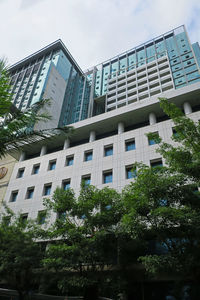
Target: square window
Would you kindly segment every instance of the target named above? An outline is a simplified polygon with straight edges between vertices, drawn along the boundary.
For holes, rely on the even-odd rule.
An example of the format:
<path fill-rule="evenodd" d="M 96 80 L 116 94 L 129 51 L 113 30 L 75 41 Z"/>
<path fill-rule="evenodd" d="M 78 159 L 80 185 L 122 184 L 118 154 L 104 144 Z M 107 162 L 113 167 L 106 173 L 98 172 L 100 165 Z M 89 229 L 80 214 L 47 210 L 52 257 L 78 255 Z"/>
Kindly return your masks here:
<path fill-rule="evenodd" d="M 33 166 L 32 174 L 38 174 L 39 173 L 40 165 L 41 164 L 37 164 Z"/>
<path fill-rule="evenodd" d="M 64 190 L 68 190 L 70 187 L 70 179 L 66 180 L 65 179 L 62 183 L 62 187 Z"/>
<path fill-rule="evenodd" d="M 126 166 L 126 179 L 131 179 L 136 177 L 137 176 L 136 173 L 136 168 L 133 168 L 133 166 Z"/>
<path fill-rule="evenodd" d="M 50 161 L 49 164 L 48 170 L 55 170 L 56 166 L 56 160 L 52 160 L 54 161 Z"/>
<path fill-rule="evenodd" d="M 30 187 L 27 189 L 26 198 L 27 199 L 32 199 L 33 197 L 34 191 L 34 187 Z"/>
<path fill-rule="evenodd" d="M 150 162 L 150 166 L 153 168 L 158 167 L 162 167 L 163 166 L 162 159 L 158 159 L 156 160 L 151 160 Z"/>
<path fill-rule="evenodd" d="M 87 186 L 90 185 L 91 181 L 91 175 L 86 175 L 82 176 L 81 182 L 83 186 Z"/>
<path fill-rule="evenodd" d="M 125 141 L 125 151 L 129 151 L 134 150 L 136 149 L 135 144 L 135 140 L 133 139 L 131 140 L 129 140 Z"/>
<path fill-rule="evenodd" d="M 104 156 L 112 156 L 113 154 L 113 145 L 108 145 L 110 146 L 105 146 L 104 149 Z"/>
<path fill-rule="evenodd" d="M 10 199 L 10 202 L 15 202 L 17 200 L 18 192 L 19 191 L 12 191 Z"/>
<path fill-rule="evenodd" d="M 66 157 L 66 166 L 72 166 L 74 163 L 74 155 L 73 155 Z"/>
<path fill-rule="evenodd" d="M 88 151 L 84 153 L 84 161 L 91 161 L 93 157 L 93 151 Z"/>
<path fill-rule="evenodd" d="M 18 170 L 17 177 L 18 178 L 22 178 L 23 177 L 25 168 L 21 168 Z"/>
<path fill-rule="evenodd" d="M 150 145 L 154 145 L 159 143 L 159 136 L 158 132 L 154 132 L 153 134 L 152 132 L 153 136 L 152 137 L 148 137 L 148 144 Z"/>
<path fill-rule="evenodd" d="M 46 196 L 51 194 L 51 190 L 52 184 L 51 183 L 49 184 L 45 184 L 44 187 L 43 195 Z"/>
<path fill-rule="evenodd" d="M 107 172 L 103 172 L 103 183 L 111 183 L 112 181 L 112 171 L 105 171 Z"/>
<path fill-rule="evenodd" d="M 38 224 L 39 224 L 41 225 L 45 223 L 46 216 L 46 212 L 44 209 L 43 211 L 39 211 L 38 214 L 37 220 L 38 218 Z"/>

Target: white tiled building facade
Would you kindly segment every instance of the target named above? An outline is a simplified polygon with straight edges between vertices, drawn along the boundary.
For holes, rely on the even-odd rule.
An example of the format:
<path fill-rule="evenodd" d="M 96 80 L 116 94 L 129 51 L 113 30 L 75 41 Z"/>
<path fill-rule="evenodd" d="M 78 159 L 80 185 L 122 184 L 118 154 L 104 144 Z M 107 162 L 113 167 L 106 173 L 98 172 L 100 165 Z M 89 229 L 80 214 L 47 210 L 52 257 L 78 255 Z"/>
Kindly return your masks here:
<path fill-rule="evenodd" d="M 166 142 L 171 142 L 171 137 L 173 133 L 173 125 L 160 108 L 158 97 L 166 97 L 182 109 L 190 117 L 196 121 L 200 120 L 200 83 L 197 76 L 194 81 L 177 88 L 169 58 L 166 53 L 160 57 L 122 73 L 108 79 L 106 95 L 88 99 L 101 104 L 103 100 L 105 107 L 104 113 L 97 114 L 71 124 L 76 130 L 69 140 L 63 135 L 49 141 L 40 141 L 28 147 L 17 157 L 20 161 L 15 164 L 5 197 L 5 202 L 13 211 L 21 213 L 24 217 L 35 218 L 44 210 L 43 197 L 51 197 L 56 187 L 73 188 L 78 195 L 82 180 L 100 188 L 107 186 L 120 190 L 127 184 L 134 179 L 135 174 L 132 169 L 133 162 L 142 162 L 151 165 L 164 163 L 159 153 L 154 150 L 159 146 L 148 140 L 146 133 L 155 132 Z M 62 106 L 65 101 L 59 100 L 57 114 L 62 114 Z M 52 68 L 50 72 L 56 77 L 57 71 Z M 48 82 L 47 87 L 50 92 L 51 88 Z M 196 66 L 199 73 L 199 66 L 196 61 Z M 56 109 L 55 100 L 54 98 L 54 109 Z M 65 86 L 64 80 L 61 88 Z"/>

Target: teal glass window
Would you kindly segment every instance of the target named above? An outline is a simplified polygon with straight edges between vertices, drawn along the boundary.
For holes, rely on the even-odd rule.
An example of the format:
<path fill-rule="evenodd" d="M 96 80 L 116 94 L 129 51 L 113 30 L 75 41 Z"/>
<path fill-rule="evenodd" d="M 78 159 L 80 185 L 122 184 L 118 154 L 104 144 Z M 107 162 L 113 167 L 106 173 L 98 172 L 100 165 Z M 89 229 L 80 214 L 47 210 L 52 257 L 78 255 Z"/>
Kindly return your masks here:
<path fill-rule="evenodd" d="M 108 64 L 104 66 L 103 69 L 103 75 L 102 90 L 102 95 L 106 93 L 107 91 L 107 83 L 108 77 L 110 74 L 110 65 Z"/>
<path fill-rule="evenodd" d="M 183 76 L 181 77 L 180 77 L 174 80 L 175 86 L 178 86 L 182 84 L 186 83 L 186 80 L 184 76 Z"/>
<path fill-rule="evenodd" d="M 22 168 L 18 170 L 17 178 L 22 178 L 24 175 L 25 168 Z"/>
<path fill-rule="evenodd" d="M 135 142 L 135 140 L 133 139 L 131 140 L 129 140 L 125 141 L 125 151 L 129 151 L 134 150 L 136 149 Z"/>
<path fill-rule="evenodd" d="M 116 75 L 118 71 L 119 67 L 118 60 L 117 60 L 111 63 L 111 78 L 117 77 L 116 76 Z"/>
<path fill-rule="evenodd" d="M 44 191 L 43 195 L 46 196 L 51 194 L 51 190 L 52 184 L 48 184 L 44 186 Z"/>
<path fill-rule="evenodd" d="M 10 202 L 16 202 L 18 194 L 18 191 L 13 191 L 11 194 Z"/>
<path fill-rule="evenodd" d="M 66 166 L 72 166 L 74 163 L 74 157 L 72 154 L 70 157 L 69 155 L 66 159 Z"/>
<path fill-rule="evenodd" d="M 172 59 L 177 56 L 178 56 L 178 53 L 176 43 L 174 36 L 170 36 L 166 38 L 166 44 L 169 58 Z"/>
<path fill-rule="evenodd" d="M 124 57 L 120 57 L 119 60 L 119 64 L 120 74 L 126 73 L 125 72 L 127 65 L 127 60 L 126 56 L 122 56 Z"/>
<path fill-rule="evenodd" d="M 40 165 L 41 164 L 36 164 L 38 165 L 34 165 L 33 168 L 32 174 L 38 174 L 39 173 Z"/>
<path fill-rule="evenodd" d="M 159 135 L 158 132 L 156 132 L 154 133 L 155 137 L 152 138 L 148 137 L 148 144 L 150 145 L 154 145 L 159 143 L 157 139 L 158 137 L 159 139 Z"/>
<path fill-rule="evenodd" d="M 113 154 L 113 145 L 109 145 L 111 146 L 106 146 L 104 149 L 104 156 L 112 156 Z"/>
<path fill-rule="evenodd" d="M 104 172 L 103 175 L 103 182 L 104 184 L 108 183 L 112 183 L 113 178 L 112 171 L 107 171 L 109 172 Z"/>
<path fill-rule="evenodd" d="M 62 186 L 64 190 L 68 190 L 70 187 L 70 180 L 65 180 L 67 181 L 63 181 Z"/>
<path fill-rule="evenodd" d="M 147 60 L 147 64 L 148 63 L 152 61 L 155 60 L 155 47 L 153 43 L 149 43 L 151 44 L 146 45 Z"/>
<path fill-rule="evenodd" d="M 137 57 L 138 67 L 146 63 L 145 61 L 146 57 L 145 50 L 144 48 L 139 48 L 141 49 L 137 49 Z"/>
<path fill-rule="evenodd" d="M 49 170 L 55 170 L 56 166 L 56 160 L 52 161 L 50 161 L 49 164 Z"/>
<path fill-rule="evenodd" d="M 163 40 L 163 38 L 161 38 L 155 41 L 155 45 L 156 49 L 157 57 L 158 58 L 162 56 L 164 55 L 162 54 L 165 54 L 166 49 L 165 44 Z"/>
<path fill-rule="evenodd" d="M 89 175 L 85 176 L 82 176 L 82 183 L 85 187 L 91 184 L 91 176 Z"/>
<path fill-rule="evenodd" d="M 129 69 L 127 70 L 131 70 L 131 69 L 136 67 L 136 54 L 134 51 L 132 54 L 131 52 L 128 56 L 128 63 Z"/>
<path fill-rule="evenodd" d="M 91 151 L 87 151 L 89 152 L 85 152 L 84 157 L 84 161 L 91 161 L 93 157 L 93 152 Z"/>
<path fill-rule="evenodd" d="M 132 167 L 134 166 L 129 166 L 127 167 L 126 168 L 126 179 L 131 179 L 136 177 L 136 169 Z"/>
<path fill-rule="evenodd" d="M 28 188 L 27 191 L 27 197 L 25 198 L 29 199 L 32 199 L 33 197 L 34 191 L 34 187 L 30 187 L 32 188 Z"/>
<path fill-rule="evenodd" d="M 160 160 L 156 160 L 150 161 L 150 164 L 152 168 L 158 167 L 162 167 L 163 166 L 162 159 L 158 159 Z"/>
<path fill-rule="evenodd" d="M 187 75 L 188 81 L 189 81 L 200 78 L 200 75 L 198 71 L 196 71 Z"/>
<path fill-rule="evenodd" d="M 38 224 L 40 224 L 41 225 L 45 223 L 46 216 L 46 212 L 44 209 L 43 211 L 39 211 L 38 214 Z"/>

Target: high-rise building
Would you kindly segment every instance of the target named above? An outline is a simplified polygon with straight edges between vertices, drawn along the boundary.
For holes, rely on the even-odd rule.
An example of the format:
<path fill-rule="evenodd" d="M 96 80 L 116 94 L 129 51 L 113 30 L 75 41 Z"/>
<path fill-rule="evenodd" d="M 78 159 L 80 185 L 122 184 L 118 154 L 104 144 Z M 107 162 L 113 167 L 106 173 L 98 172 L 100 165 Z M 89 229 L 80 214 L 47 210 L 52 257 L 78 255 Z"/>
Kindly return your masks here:
<path fill-rule="evenodd" d="M 167 142 L 171 142 L 171 137 L 173 133 L 173 124 L 162 111 L 160 107 L 158 97 L 166 97 L 184 110 L 183 111 L 197 122 L 200 118 L 200 49 L 198 43 L 190 44 L 184 25 L 171 31 L 111 59 L 84 72 L 80 69 L 61 41 L 57 41 L 16 64 L 10 68 L 12 79 L 14 97 L 13 101 L 16 106 L 22 109 L 34 103 L 43 97 L 52 99 L 51 111 L 54 119 L 47 127 L 62 126 L 68 124 L 72 125 L 76 129 L 70 139 L 63 136 L 55 137 L 54 141 L 40 141 L 30 146 L 25 146 L 22 153 L 15 156 L 19 161 L 15 165 L 8 186 L 5 197 L 6 202 L 14 211 L 22 213 L 30 218 L 34 218 L 44 210 L 42 202 L 43 197 L 51 196 L 57 186 L 71 187 L 78 193 L 82 180 L 101 188 L 107 185 L 120 190 L 134 178 L 135 174 L 132 169 L 133 162 L 139 161 L 152 166 L 164 163 L 161 156 L 156 152 L 158 145 L 147 138 L 146 133 L 153 132 L 158 134 Z"/>

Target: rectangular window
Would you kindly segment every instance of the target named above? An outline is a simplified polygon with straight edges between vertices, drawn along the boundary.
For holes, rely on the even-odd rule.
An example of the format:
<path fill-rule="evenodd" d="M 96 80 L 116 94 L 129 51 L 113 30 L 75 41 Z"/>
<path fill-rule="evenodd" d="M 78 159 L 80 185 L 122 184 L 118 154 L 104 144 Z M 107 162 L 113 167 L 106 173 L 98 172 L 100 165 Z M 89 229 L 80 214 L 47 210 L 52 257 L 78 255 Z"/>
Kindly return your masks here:
<path fill-rule="evenodd" d="M 51 194 L 51 189 L 52 185 L 50 182 L 49 184 L 45 184 L 44 187 L 43 195 L 46 196 Z"/>
<path fill-rule="evenodd" d="M 175 128 L 172 128 L 172 132 L 174 137 L 178 137 L 178 133 Z"/>
<path fill-rule="evenodd" d="M 93 157 L 93 151 L 91 150 L 92 151 L 88 151 L 84 153 L 84 161 L 91 161 Z"/>
<path fill-rule="evenodd" d="M 70 179 L 66 180 L 63 180 L 62 185 L 62 187 L 64 190 L 68 190 L 70 187 Z"/>
<path fill-rule="evenodd" d="M 133 166 L 126 166 L 126 179 L 131 179 L 136 177 L 136 168 L 133 168 Z"/>
<path fill-rule="evenodd" d="M 27 189 L 26 198 L 27 199 L 32 199 L 33 197 L 34 191 L 34 187 L 30 187 Z"/>
<path fill-rule="evenodd" d="M 41 225 L 45 223 L 46 215 L 46 211 L 44 210 L 42 211 L 38 211 L 38 219 L 37 217 L 38 221 L 38 225 L 39 223 Z"/>
<path fill-rule="evenodd" d="M 132 140 L 126 140 L 125 143 L 125 151 L 129 151 L 134 150 L 136 149 L 135 144 L 135 139 L 130 139 Z"/>
<path fill-rule="evenodd" d="M 17 177 L 18 178 L 22 178 L 24 174 L 25 168 L 21 168 L 18 170 Z"/>
<path fill-rule="evenodd" d="M 85 175 L 83 176 L 82 177 L 81 181 L 83 185 L 84 186 L 90 185 L 91 181 L 91 175 Z"/>
<path fill-rule="evenodd" d="M 104 149 L 104 156 L 112 156 L 113 154 L 113 145 L 108 145 L 110 146 L 105 146 Z"/>
<path fill-rule="evenodd" d="M 150 145 L 154 145 L 159 143 L 159 139 L 158 141 L 159 137 L 159 136 L 158 132 L 154 132 L 153 134 L 152 132 L 152 137 L 148 137 L 148 144 Z"/>
<path fill-rule="evenodd" d="M 23 213 L 20 217 L 23 224 L 26 223 L 26 222 L 28 218 L 28 213 L 24 214 Z"/>
<path fill-rule="evenodd" d="M 113 179 L 112 177 L 113 177 L 112 173 L 112 169 L 111 171 L 104 171 L 103 174 L 103 182 L 104 184 L 109 183 L 111 183 Z"/>
<path fill-rule="evenodd" d="M 153 168 L 158 167 L 162 167 L 163 166 L 162 159 L 157 159 L 155 160 L 151 160 L 150 162 L 150 166 Z"/>
<path fill-rule="evenodd" d="M 18 192 L 19 191 L 12 191 L 10 199 L 10 202 L 15 202 L 17 200 Z"/>
<path fill-rule="evenodd" d="M 74 155 L 73 155 L 66 157 L 66 166 L 72 166 L 74 163 Z"/>
<path fill-rule="evenodd" d="M 48 170 L 55 170 L 56 166 L 56 160 L 53 160 L 49 162 L 49 165 Z"/>
<path fill-rule="evenodd" d="M 39 173 L 40 165 L 41 164 L 37 164 L 33 166 L 32 174 L 38 174 Z"/>

